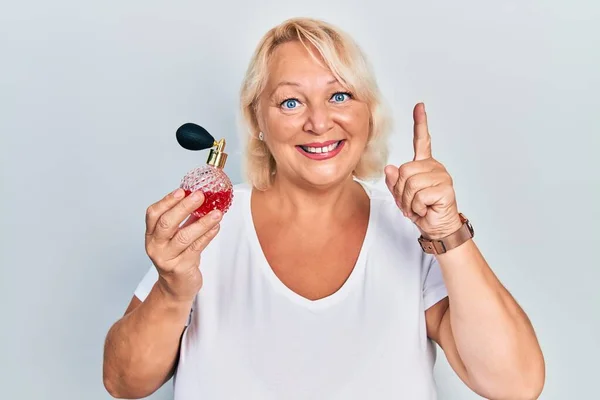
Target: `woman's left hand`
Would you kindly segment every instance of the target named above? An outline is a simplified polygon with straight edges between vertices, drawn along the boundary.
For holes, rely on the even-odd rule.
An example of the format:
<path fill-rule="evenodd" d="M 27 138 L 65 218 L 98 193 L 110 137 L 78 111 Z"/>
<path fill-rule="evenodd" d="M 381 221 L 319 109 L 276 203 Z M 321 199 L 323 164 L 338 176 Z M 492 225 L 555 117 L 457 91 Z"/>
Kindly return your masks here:
<path fill-rule="evenodd" d="M 418 103 L 413 110 L 414 128 L 414 160 L 397 167 L 389 164 L 385 169 L 386 184 L 393 195 L 400 210 L 417 225 L 424 237 L 432 239 L 438 239 L 446 236 L 458 230 L 462 224 L 458 212 L 452 178 L 443 165 L 432 157 L 431 148 L 431 138 L 428 130 L 427 119 L 424 104 Z"/>

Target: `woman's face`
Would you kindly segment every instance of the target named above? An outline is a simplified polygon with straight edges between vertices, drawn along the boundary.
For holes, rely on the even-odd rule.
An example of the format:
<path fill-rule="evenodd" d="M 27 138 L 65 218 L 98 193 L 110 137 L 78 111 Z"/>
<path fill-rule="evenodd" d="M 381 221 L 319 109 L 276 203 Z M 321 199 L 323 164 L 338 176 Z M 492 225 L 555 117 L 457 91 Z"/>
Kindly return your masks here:
<path fill-rule="evenodd" d="M 279 46 L 272 56 L 269 66 L 269 76 L 265 89 L 260 97 L 257 118 L 266 143 L 277 164 L 277 175 L 304 185 L 324 186 L 343 181 L 349 177 L 357 164 L 365 148 L 369 131 L 370 113 L 367 104 L 354 98 L 334 77 L 330 70 L 320 65 L 300 42 L 289 42 Z"/>

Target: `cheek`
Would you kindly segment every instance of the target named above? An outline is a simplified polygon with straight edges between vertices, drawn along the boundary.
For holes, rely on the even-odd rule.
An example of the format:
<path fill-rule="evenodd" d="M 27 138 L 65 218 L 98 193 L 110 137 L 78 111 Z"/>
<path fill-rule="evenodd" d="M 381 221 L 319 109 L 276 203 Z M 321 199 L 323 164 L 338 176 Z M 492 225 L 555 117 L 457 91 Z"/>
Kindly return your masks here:
<path fill-rule="evenodd" d="M 366 105 L 362 104 L 356 104 L 356 105 L 337 113 L 336 118 L 337 122 L 351 135 L 353 139 L 362 140 L 366 142 L 369 132 L 369 126 L 370 114 Z"/>
<path fill-rule="evenodd" d="M 270 108 L 264 120 L 269 136 L 270 142 L 274 144 L 278 142 L 286 142 L 293 138 L 293 136 L 298 133 L 298 129 L 302 127 L 302 119 L 300 115 L 283 115 L 280 110 L 275 108 Z"/>

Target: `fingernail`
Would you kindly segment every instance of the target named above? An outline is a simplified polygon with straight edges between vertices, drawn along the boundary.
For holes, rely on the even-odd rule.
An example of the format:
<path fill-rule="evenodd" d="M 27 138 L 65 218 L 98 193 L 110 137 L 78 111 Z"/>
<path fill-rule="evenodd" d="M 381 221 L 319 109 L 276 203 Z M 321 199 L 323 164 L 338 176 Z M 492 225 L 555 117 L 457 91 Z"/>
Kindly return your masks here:
<path fill-rule="evenodd" d="M 194 191 L 192 195 L 192 199 L 195 201 L 197 201 L 203 198 L 203 193 L 200 191 Z"/>
<path fill-rule="evenodd" d="M 184 197 L 184 192 L 181 188 L 177 188 L 176 190 L 172 192 L 174 198 L 179 199 Z"/>
<path fill-rule="evenodd" d="M 220 219 L 221 215 L 221 212 L 218 210 L 214 210 L 212 211 L 211 212 L 211 217 L 213 220 L 217 220 Z"/>

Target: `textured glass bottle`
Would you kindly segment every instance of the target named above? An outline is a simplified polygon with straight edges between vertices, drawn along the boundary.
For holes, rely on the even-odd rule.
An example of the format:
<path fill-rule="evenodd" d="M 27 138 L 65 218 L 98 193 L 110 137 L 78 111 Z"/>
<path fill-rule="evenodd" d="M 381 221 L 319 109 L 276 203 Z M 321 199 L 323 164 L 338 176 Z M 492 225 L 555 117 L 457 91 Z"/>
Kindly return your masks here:
<path fill-rule="evenodd" d="M 204 129 L 196 125 L 189 123 L 182 126 L 177 132 L 177 137 L 178 141 L 184 148 L 192 150 L 199 150 L 211 147 L 206 165 L 194 169 L 188 172 L 182 179 L 180 187 L 185 190 L 186 196 L 197 191 L 202 191 L 205 197 L 203 204 L 192 214 L 199 218 L 205 215 L 215 208 L 226 214 L 233 201 L 233 186 L 229 178 L 223 170 L 227 159 L 227 155 L 224 151 L 226 143 L 224 139 L 217 141 Z"/>

